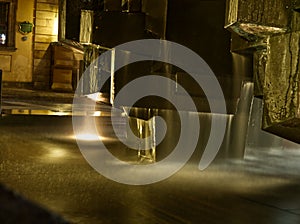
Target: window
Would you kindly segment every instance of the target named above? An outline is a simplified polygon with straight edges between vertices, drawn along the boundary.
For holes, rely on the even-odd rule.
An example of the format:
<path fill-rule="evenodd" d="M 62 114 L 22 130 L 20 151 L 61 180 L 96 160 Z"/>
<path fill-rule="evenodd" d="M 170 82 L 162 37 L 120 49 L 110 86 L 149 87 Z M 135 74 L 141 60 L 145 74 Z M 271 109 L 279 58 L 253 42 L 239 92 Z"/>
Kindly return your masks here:
<path fill-rule="evenodd" d="M 10 49 L 8 48 L 14 49 L 15 45 L 15 28 L 16 10 L 17 0 L 0 0 L 0 49 L 4 48 L 6 49 Z"/>
<path fill-rule="evenodd" d="M 6 45 L 7 43 L 7 38 L 6 40 L 8 33 L 8 22 L 9 16 L 8 18 L 9 10 L 9 3 L 1 2 L 0 3 L 0 45 Z"/>
<path fill-rule="evenodd" d="M 75 41 L 79 41 L 80 37 L 80 26 L 81 10 L 89 10 L 94 11 L 94 15 L 104 10 L 103 6 L 104 2 L 104 0 L 76 0 L 78 1 L 70 0 L 66 0 L 65 3 L 65 16 L 66 17 L 62 16 L 60 18 L 65 20 L 65 28 L 61 27 L 61 28 L 65 29 L 65 35 L 64 39 L 74 40 Z"/>

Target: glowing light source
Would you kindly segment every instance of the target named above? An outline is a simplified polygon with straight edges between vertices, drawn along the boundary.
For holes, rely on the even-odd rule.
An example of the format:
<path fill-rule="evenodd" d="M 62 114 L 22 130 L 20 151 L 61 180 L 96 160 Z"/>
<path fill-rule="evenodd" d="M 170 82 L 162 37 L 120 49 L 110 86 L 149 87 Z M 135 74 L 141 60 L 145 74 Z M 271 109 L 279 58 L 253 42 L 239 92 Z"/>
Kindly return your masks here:
<path fill-rule="evenodd" d="M 6 40 L 6 35 L 5 34 L 1 34 L 0 37 L 0 44 L 5 44 Z"/>
<path fill-rule="evenodd" d="M 96 142 L 100 140 L 103 141 L 117 141 L 118 139 L 116 138 L 100 136 L 100 135 L 88 133 L 83 133 L 79 134 L 71 136 L 72 139 L 75 139 L 80 141 L 91 142 Z"/>
<path fill-rule="evenodd" d="M 53 24 L 53 28 L 52 33 L 54 35 L 58 35 L 58 16 L 56 12 Z"/>
<path fill-rule="evenodd" d="M 100 136 L 96 135 L 97 134 L 84 133 L 82 134 L 77 135 L 74 137 L 78 140 L 87 141 L 96 141 L 100 140 Z"/>
<path fill-rule="evenodd" d="M 100 93 L 94 93 L 92 94 L 85 95 L 88 96 L 86 97 L 96 102 L 100 100 L 99 99 L 101 95 Z"/>
<path fill-rule="evenodd" d="M 93 115 L 93 116 L 97 116 L 95 117 L 100 116 L 101 116 L 102 113 L 99 111 L 95 111 Z"/>
<path fill-rule="evenodd" d="M 66 156 L 67 153 L 63 150 L 61 149 L 53 149 L 47 156 L 51 158 L 60 158 Z"/>

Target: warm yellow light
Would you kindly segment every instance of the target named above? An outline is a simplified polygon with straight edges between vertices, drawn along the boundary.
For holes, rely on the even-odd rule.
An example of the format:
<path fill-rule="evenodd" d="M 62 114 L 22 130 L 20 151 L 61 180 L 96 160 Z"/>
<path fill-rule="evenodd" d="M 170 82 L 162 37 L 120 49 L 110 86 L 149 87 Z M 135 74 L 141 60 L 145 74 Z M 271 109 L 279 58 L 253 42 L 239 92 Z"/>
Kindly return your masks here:
<path fill-rule="evenodd" d="M 58 17 L 57 13 L 56 13 L 53 24 L 53 29 L 52 34 L 54 35 L 58 35 Z"/>
<path fill-rule="evenodd" d="M 102 113 L 99 111 L 95 111 L 93 115 L 94 116 L 99 117 L 97 116 L 101 116 Z"/>
<path fill-rule="evenodd" d="M 83 134 L 78 134 L 71 137 L 71 138 L 81 141 L 91 142 L 95 142 L 100 140 L 101 141 L 115 141 L 118 139 L 114 138 L 106 137 L 94 134 L 88 133 L 81 133 Z"/>
<path fill-rule="evenodd" d="M 100 95 L 100 93 L 92 93 L 94 94 L 90 94 L 86 95 L 87 97 L 88 98 L 96 102 L 99 101 Z"/>
<path fill-rule="evenodd" d="M 96 141 L 100 140 L 100 136 L 96 135 L 97 134 L 84 133 L 83 134 L 79 134 L 74 137 L 78 140 L 87 141 Z"/>
<path fill-rule="evenodd" d="M 59 116 L 66 116 L 71 114 L 67 112 L 57 111 L 59 112 L 53 112 L 52 115 Z"/>
<path fill-rule="evenodd" d="M 66 154 L 65 150 L 61 149 L 53 149 L 48 153 L 47 157 L 50 158 L 60 158 L 66 156 L 67 152 Z"/>

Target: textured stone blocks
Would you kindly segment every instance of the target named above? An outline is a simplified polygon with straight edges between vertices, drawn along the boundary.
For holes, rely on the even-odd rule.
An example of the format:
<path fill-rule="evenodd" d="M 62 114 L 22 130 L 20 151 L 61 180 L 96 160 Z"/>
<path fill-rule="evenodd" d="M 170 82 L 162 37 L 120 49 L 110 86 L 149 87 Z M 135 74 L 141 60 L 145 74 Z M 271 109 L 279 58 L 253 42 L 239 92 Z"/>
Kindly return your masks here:
<path fill-rule="evenodd" d="M 235 32 L 249 40 L 254 40 L 258 37 L 265 37 L 271 34 L 282 33 L 286 32 L 288 30 L 291 18 L 293 1 L 289 0 L 250 0 L 227 0 L 227 7 L 225 27 L 230 29 Z"/>
<path fill-rule="evenodd" d="M 265 74 L 264 97 L 264 106 L 263 129 L 279 135 L 286 138 L 294 141 L 300 143 L 300 90 L 299 86 L 300 74 L 300 31 L 287 34 L 270 37 L 268 46 L 267 55 L 268 60 L 267 61 Z"/>

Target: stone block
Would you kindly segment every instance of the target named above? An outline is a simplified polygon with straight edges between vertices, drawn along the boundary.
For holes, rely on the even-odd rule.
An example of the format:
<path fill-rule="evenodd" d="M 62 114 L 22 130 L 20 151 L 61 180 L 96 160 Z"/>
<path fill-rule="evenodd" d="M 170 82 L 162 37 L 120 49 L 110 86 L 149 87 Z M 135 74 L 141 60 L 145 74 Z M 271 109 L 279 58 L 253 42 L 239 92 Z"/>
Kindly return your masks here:
<path fill-rule="evenodd" d="M 267 48 L 267 44 L 268 38 L 263 38 L 256 41 L 249 41 L 235 33 L 231 33 L 231 52 L 233 52 L 239 54 L 252 54 L 256 51 L 258 50 L 262 50 Z"/>
<path fill-rule="evenodd" d="M 271 1 L 267 0 L 227 0 L 226 18 L 225 23 L 225 27 L 228 28 L 249 40 L 255 40 L 260 37 L 265 37 L 271 34 L 283 33 L 287 31 L 289 27 L 290 23 L 290 19 L 293 8 L 292 10 L 293 1 L 287 0 L 275 0 Z"/>
<path fill-rule="evenodd" d="M 254 96 L 261 98 L 263 97 L 263 92 L 265 77 L 265 72 L 267 60 L 267 51 L 266 49 L 262 49 L 254 52 L 253 57 L 253 72 L 254 90 Z"/>
<path fill-rule="evenodd" d="M 300 65 L 299 61 L 300 51 L 300 32 L 293 32 L 293 33 L 275 36 L 270 38 L 267 53 L 267 58 L 268 58 L 266 66 L 264 92 L 264 106 L 263 125 L 263 129 L 296 142 L 300 144 L 300 91 L 299 86 L 300 74 Z"/>

